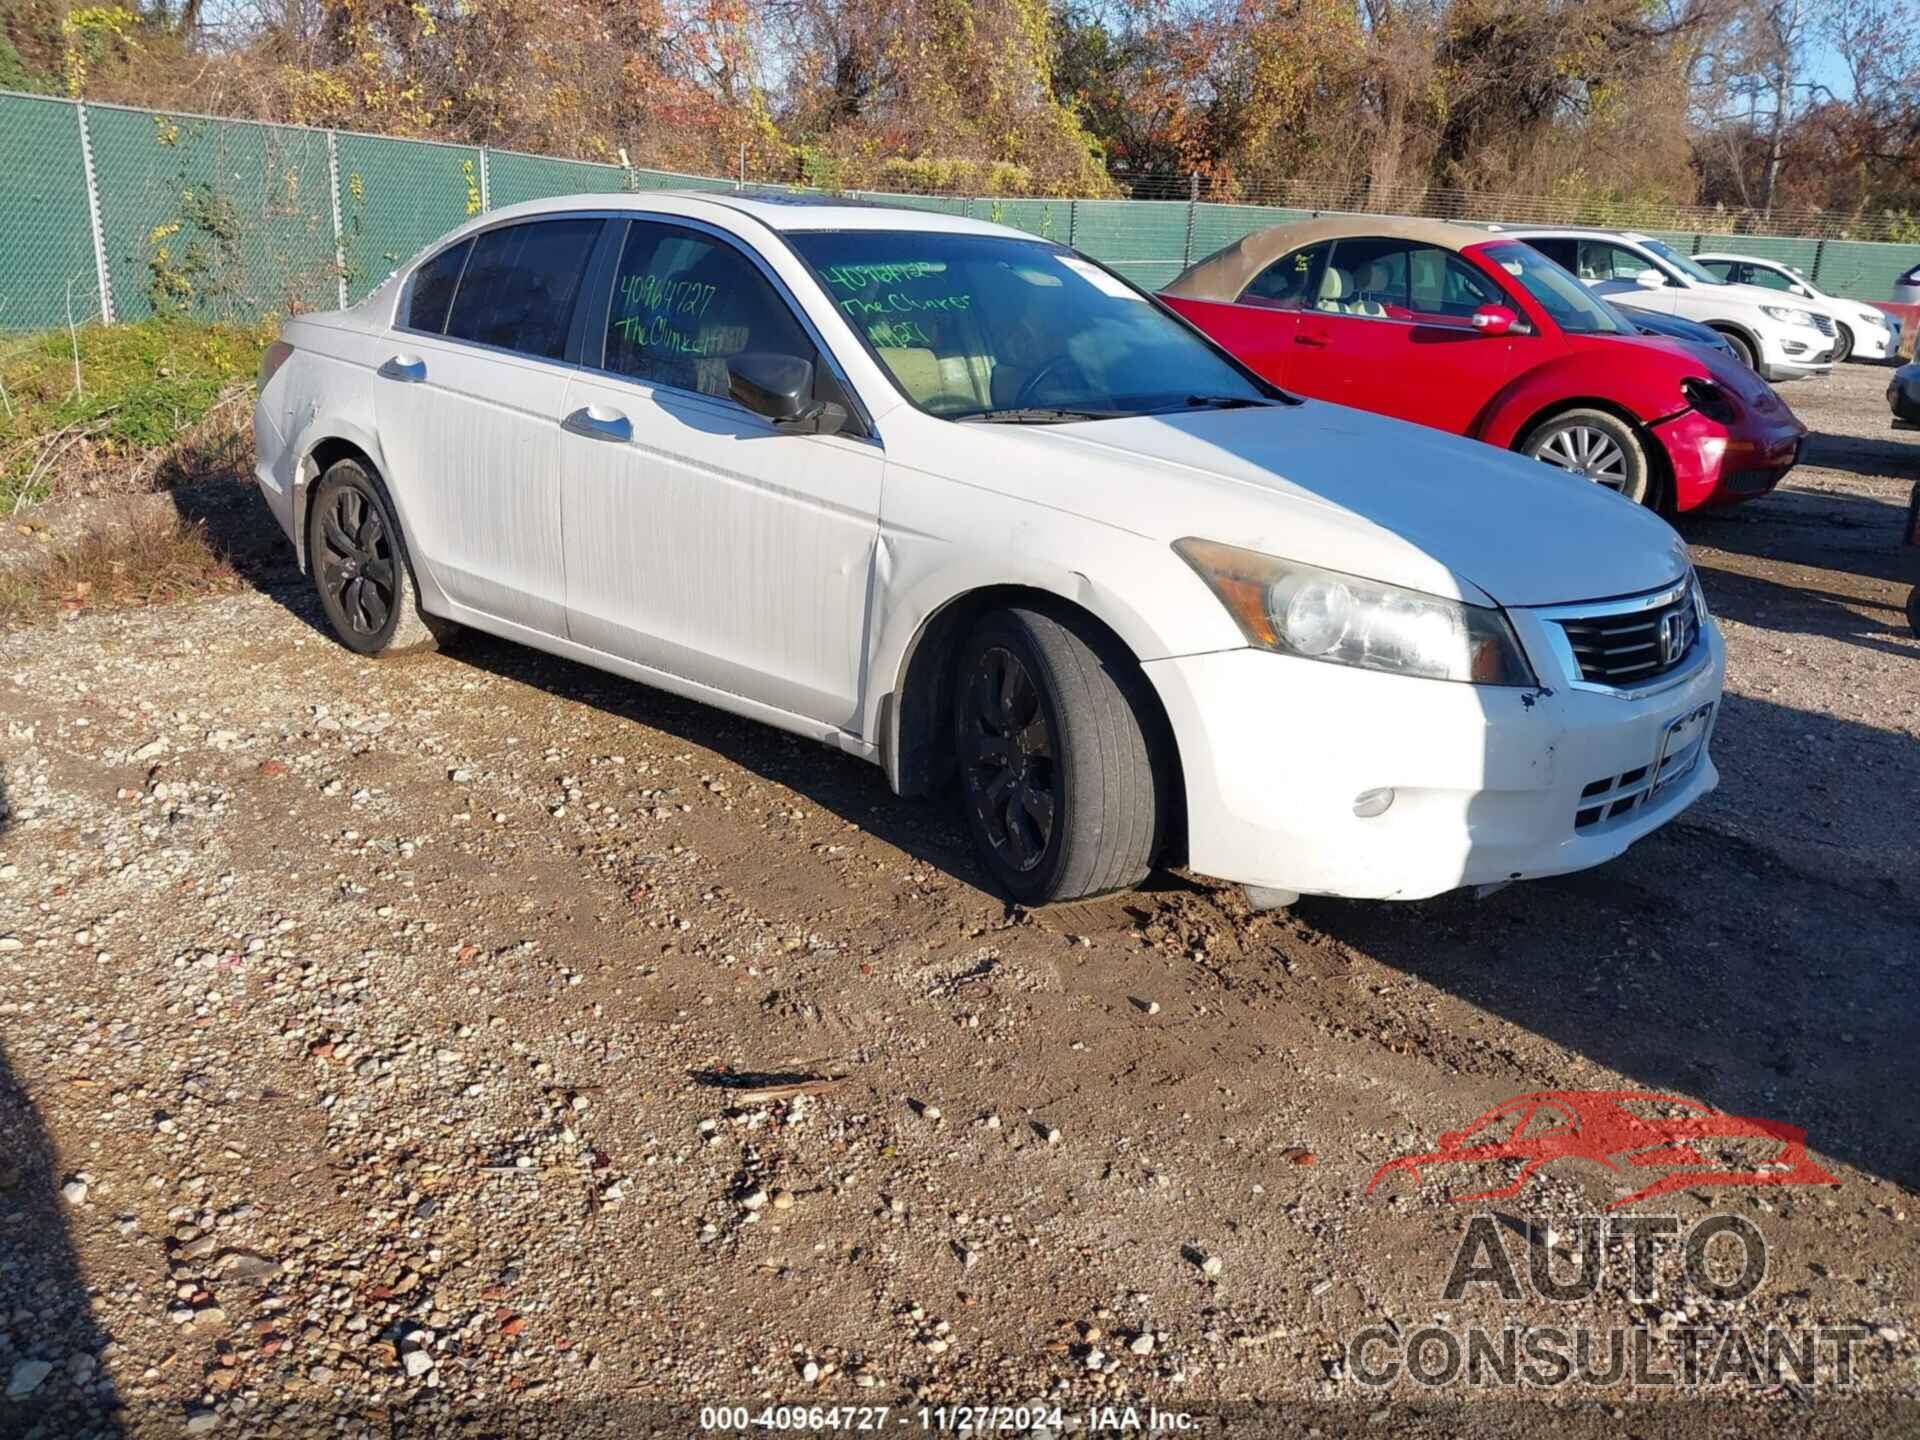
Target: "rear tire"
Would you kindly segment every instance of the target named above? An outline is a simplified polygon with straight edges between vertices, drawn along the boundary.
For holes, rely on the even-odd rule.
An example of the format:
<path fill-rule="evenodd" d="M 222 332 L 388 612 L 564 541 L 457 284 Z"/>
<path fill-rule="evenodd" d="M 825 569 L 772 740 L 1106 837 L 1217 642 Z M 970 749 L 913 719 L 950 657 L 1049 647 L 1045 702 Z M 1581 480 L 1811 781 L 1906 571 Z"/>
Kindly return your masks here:
<path fill-rule="evenodd" d="M 1732 331 L 1719 332 L 1732 349 L 1736 358 L 1749 369 L 1757 371 L 1757 357 L 1753 346 L 1744 336 Z"/>
<path fill-rule="evenodd" d="M 1525 437 L 1518 448 L 1528 456 L 1607 486 L 1636 503 L 1652 504 L 1653 495 L 1652 469 L 1644 443 L 1633 426 L 1609 412 L 1586 408 L 1563 411 L 1540 424 Z"/>
<path fill-rule="evenodd" d="M 307 531 L 309 570 L 334 634 L 347 648 L 366 656 L 385 656 L 434 649 L 458 627 L 422 614 L 403 536 L 381 483 L 371 470 L 354 459 L 341 459 L 329 467 L 316 485 Z"/>
<path fill-rule="evenodd" d="M 963 813 L 981 859 L 1000 889 L 1024 905 L 1064 901 L 1136 885 L 1146 877 L 1164 839 L 1171 811 L 1168 754 L 1160 712 L 1139 666 L 1108 633 L 1073 611 L 1020 607 L 987 613 L 961 648 L 955 676 L 953 730 Z"/>
<path fill-rule="evenodd" d="M 1836 322 L 1836 343 L 1831 363 L 1837 364 L 1844 363 L 1851 357 L 1855 342 L 1851 329 L 1845 324 Z"/>

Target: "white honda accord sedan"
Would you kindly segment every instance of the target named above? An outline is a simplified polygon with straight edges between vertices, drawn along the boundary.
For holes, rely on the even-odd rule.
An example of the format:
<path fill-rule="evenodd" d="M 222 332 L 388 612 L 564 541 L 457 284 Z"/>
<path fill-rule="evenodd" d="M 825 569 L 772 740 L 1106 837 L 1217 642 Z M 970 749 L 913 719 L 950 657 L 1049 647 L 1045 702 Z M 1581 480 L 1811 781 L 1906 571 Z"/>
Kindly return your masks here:
<path fill-rule="evenodd" d="M 899 794 L 953 793 L 993 882 L 1030 904 L 1134 885 L 1156 864 L 1184 864 L 1279 904 L 1297 893 L 1402 898 L 1575 870 L 1609 859 L 1708 792 L 1725 654 L 1681 542 L 1661 519 L 1602 488 L 1465 439 L 1278 392 L 1127 281 L 1063 245 L 991 224 L 892 209 L 703 194 L 544 200 L 487 214 L 437 243 L 354 308 L 288 320 L 261 366 L 257 479 L 344 645 L 367 656 L 423 645 L 467 625 L 814 738 L 879 764 Z"/>

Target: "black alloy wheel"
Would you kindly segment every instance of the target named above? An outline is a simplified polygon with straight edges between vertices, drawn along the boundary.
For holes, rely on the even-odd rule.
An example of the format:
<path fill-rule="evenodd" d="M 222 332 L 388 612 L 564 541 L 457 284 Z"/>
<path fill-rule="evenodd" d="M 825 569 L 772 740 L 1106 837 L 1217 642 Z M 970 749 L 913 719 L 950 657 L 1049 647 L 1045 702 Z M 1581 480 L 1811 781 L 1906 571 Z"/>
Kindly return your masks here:
<path fill-rule="evenodd" d="M 1053 842 L 1059 797 L 1056 790 L 1055 743 L 1040 692 L 1024 662 L 1004 646 L 994 646 L 981 652 L 968 676 L 960 715 L 959 756 L 966 798 L 980 831 L 1001 862 L 1018 874 L 1029 874 L 1043 863 Z"/>
<path fill-rule="evenodd" d="M 318 543 L 320 562 L 316 578 L 331 620 L 353 634 L 378 642 L 391 627 L 398 611 L 399 589 L 395 543 L 377 500 L 362 485 L 346 484 L 334 489 L 313 521 L 321 527 Z"/>

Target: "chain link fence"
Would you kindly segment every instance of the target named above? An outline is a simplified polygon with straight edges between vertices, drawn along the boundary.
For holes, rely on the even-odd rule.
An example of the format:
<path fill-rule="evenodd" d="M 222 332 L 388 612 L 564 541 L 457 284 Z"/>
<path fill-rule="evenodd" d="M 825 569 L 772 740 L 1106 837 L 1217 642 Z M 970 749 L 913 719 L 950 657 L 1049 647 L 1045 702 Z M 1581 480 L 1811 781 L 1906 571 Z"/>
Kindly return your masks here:
<path fill-rule="evenodd" d="M 425 246 L 473 215 L 524 201 L 565 194 L 738 189 L 741 181 L 426 141 L 166 113 L 0 92 L 0 330 L 19 331 L 172 313 L 233 322 L 349 304 Z M 1723 250 L 1786 261 L 1831 293 L 1869 301 L 1889 298 L 1897 274 L 1920 263 L 1920 244 L 1834 238 L 1824 217 L 1800 236 L 1738 232 L 1746 220 L 1715 211 L 1668 211 L 1644 217 L 1593 214 L 1570 202 L 1425 190 L 1357 198 L 1290 186 L 1270 204 L 1206 199 L 1193 182 L 1180 197 L 1123 200 L 909 194 L 868 189 L 834 193 L 1002 223 L 1075 246 L 1148 288 L 1166 284 L 1186 265 L 1257 229 L 1332 212 L 1399 213 L 1481 221 L 1636 225 L 1691 253 Z"/>

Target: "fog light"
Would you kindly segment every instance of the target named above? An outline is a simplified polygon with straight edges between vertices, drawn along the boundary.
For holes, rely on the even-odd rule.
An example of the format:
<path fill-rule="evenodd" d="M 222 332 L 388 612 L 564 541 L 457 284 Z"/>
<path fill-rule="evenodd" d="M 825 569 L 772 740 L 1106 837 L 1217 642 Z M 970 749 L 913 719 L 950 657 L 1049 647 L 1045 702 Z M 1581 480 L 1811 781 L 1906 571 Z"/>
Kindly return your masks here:
<path fill-rule="evenodd" d="M 1395 790 L 1391 787 L 1372 789 L 1362 792 L 1356 798 L 1353 805 L 1353 813 L 1360 818 L 1373 818 L 1385 813 L 1393 804 L 1396 797 Z"/>

